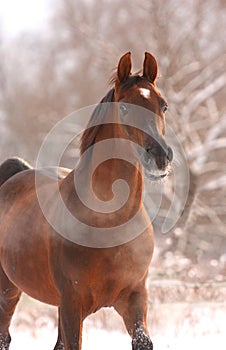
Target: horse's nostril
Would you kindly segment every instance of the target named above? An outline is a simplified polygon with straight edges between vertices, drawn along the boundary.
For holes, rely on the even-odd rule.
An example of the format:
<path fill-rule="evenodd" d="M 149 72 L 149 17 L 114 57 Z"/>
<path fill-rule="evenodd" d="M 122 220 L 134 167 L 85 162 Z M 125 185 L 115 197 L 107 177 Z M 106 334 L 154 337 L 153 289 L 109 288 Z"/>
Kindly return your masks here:
<path fill-rule="evenodd" d="M 167 158 L 170 163 L 171 162 L 173 158 L 173 152 L 171 148 L 169 147 L 168 148 Z"/>
<path fill-rule="evenodd" d="M 151 154 L 153 150 L 153 147 L 151 146 L 149 146 L 146 150 L 147 153 Z"/>

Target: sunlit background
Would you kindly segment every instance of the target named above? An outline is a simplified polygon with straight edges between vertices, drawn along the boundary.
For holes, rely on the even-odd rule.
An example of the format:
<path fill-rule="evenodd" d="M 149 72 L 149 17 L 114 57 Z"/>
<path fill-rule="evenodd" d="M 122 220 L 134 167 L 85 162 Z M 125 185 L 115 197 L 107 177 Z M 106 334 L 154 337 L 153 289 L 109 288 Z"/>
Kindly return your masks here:
<path fill-rule="evenodd" d="M 27 0 L 18 0 L 20 1 L 12 0 L 0 0 L 0 8 L 1 26 L 2 34 L 8 38 L 16 37 L 24 32 L 38 31 L 43 30 L 43 28 L 48 21 L 48 18 L 50 14 L 50 7 L 51 1 L 45 0 L 35 0 L 31 1 Z"/>
<path fill-rule="evenodd" d="M 161 225 L 164 215 L 164 207 L 160 212 L 154 223 L 156 235 L 156 250 L 153 264 L 150 269 L 149 288 L 150 300 L 149 325 L 157 349 L 198 349 L 202 346 L 207 350 L 212 349 L 213 343 L 219 350 L 224 349 L 226 341 L 225 329 L 226 319 L 226 147 L 226 106 L 225 102 L 226 80 L 226 4 L 224 0 L 114 0 L 86 1 L 72 0 L 0 0 L 0 162 L 13 155 L 21 156 L 34 165 L 41 144 L 46 134 L 56 122 L 75 110 L 98 102 L 109 89 L 108 83 L 120 56 L 128 50 L 132 52 L 134 72 L 141 68 L 145 50 L 156 55 L 160 70 L 158 84 L 170 107 L 167 116 L 168 122 L 177 134 L 184 148 L 191 174 L 191 185 L 189 199 L 183 216 L 174 229 L 166 235 L 161 234 Z M 12 349 L 50 349 L 56 338 L 56 311 L 34 303 L 30 299 L 24 298 L 14 319 L 12 330 L 13 341 Z M 125 337 L 120 320 L 106 310 L 87 321 L 84 337 L 84 349 L 114 347 L 129 349 L 130 339 Z M 173 190 L 170 181 L 165 183 L 164 205 L 170 202 Z M 68 150 L 63 166 L 72 167 L 75 163 L 73 150 Z M 111 330 L 117 330 L 116 336 Z"/>

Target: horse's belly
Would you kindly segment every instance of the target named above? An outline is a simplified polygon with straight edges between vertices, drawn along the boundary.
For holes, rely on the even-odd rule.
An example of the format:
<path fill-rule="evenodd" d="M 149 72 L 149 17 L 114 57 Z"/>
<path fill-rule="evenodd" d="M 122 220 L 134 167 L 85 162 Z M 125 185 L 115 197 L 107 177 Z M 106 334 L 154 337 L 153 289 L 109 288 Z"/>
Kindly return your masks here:
<path fill-rule="evenodd" d="M 59 305 L 59 295 L 56 289 L 53 284 L 50 273 L 49 273 L 45 259 L 37 259 L 35 252 L 32 257 L 30 254 L 16 254 L 8 250 L 3 254 L 1 263 L 4 270 L 7 276 L 11 281 L 15 285 L 23 292 L 24 292 L 33 298 L 38 300 L 42 302 L 54 305 Z"/>
<path fill-rule="evenodd" d="M 59 305 L 59 296 L 58 292 L 54 286 L 51 276 L 48 270 L 48 265 L 45 261 L 45 258 L 37 259 L 35 252 L 32 257 L 30 254 L 16 254 L 9 250 L 8 250 L 3 254 L 1 263 L 4 270 L 6 274 L 13 284 L 17 286 L 22 292 L 24 292 L 33 298 L 38 300 L 42 302 L 54 305 Z"/>

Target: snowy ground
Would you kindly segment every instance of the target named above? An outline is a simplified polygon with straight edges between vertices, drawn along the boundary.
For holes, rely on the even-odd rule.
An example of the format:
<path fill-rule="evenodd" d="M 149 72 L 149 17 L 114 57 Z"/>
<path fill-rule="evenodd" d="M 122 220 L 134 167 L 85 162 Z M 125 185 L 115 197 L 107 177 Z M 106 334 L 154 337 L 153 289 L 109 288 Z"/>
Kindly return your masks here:
<path fill-rule="evenodd" d="M 226 303 L 189 303 L 165 304 L 154 305 L 149 313 L 149 326 L 155 350 L 214 350 L 225 350 L 226 346 Z M 38 304 L 33 304 L 33 301 L 26 301 L 19 309 L 14 319 L 11 329 L 12 341 L 10 350 L 49 350 L 53 349 L 57 337 L 56 322 L 56 310 L 52 308 L 47 308 Z M 111 309 L 98 316 L 94 316 L 85 321 L 83 335 L 83 350 L 99 349 L 116 350 L 131 350 L 131 341 L 129 336 L 123 332 L 121 321 Z M 110 329 L 112 326 L 115 331 Z"/>
<path fill-rule="evenodd" d="M 180 334 L 175 337 L 170 331 L 165 333 L 152 337 L 154 344 L 154 349 L 159 350 L 200 350 L 200 349 L 211 350 L 215 349 L 220 350 L 225 350 L 226 340 L 226 334 L 224 333 L 207 334 L 200 336 L 194 336 L 188 333 L 184 333 Z M 131 350 L 130 339 L 128 336 L 119 332 L 109 332 L 97 329 L 90 329 L 88 334 L 85 332 L 83 336 L 83 349 L 86 350 L 96 349 L 111 350 Z M 54 347 L 56 332 L 49 329 L 39 331 L 39 337 L 35 339 L 29 332 L 21 331 L 15 334 L 11 345 L 10 350 L 50 350 Z M 224 325 L 226 324 L 224 320 Z"/>

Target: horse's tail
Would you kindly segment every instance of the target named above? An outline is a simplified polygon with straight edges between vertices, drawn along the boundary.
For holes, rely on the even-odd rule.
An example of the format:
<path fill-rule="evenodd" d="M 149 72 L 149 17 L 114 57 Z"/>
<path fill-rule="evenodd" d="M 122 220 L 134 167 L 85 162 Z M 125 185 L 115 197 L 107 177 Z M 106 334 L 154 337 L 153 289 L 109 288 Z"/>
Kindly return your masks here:
<path fill-rule="evenodd" d="M 18 173 L 25 170 L 32 169 L 32 165 L 31 167 L 27 162 L 20 158 L 14 157 L 16 158 L 10 158 L 4 161 L 0 166 L 0 186 L 11 177 L 17 173 Z"/>

